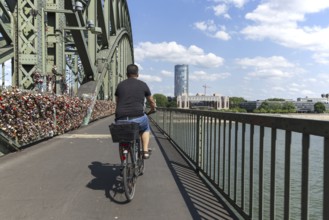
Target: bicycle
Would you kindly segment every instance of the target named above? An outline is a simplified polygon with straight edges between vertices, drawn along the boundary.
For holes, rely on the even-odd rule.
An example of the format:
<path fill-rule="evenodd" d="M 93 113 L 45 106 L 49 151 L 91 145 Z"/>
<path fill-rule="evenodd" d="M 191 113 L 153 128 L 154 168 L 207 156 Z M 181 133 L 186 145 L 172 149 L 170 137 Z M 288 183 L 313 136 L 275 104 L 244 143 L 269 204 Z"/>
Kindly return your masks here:
<path fill-rule="evenodd" d="M 122 169 L 122 178 L 124 189 L 125 195 L 128 201 L 132 200 L 134 196 L 137 177 L 143 174 L 145 169 L 143 155 L 143 150 L 141 146 L 141 142 L 139 134 L 139 127 L 138 123 L 121 121 L 118 123 L 112 124 L 109 126 L 112 137 L 113 143 L 119 143 L 119 151 Z"/>

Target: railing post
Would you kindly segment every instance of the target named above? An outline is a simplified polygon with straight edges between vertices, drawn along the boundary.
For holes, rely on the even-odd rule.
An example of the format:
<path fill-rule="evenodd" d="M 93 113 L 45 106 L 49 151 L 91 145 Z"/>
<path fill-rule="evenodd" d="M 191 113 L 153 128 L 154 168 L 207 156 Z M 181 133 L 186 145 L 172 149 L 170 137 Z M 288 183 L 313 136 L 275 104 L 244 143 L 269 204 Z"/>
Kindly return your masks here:
<path fill-rule="evenodd" d="M 196 135 L 196 144 L 197 142 L 196 151 L 196 172 L 198 173 L 200 169 L 200 165 L 202 161 L 201 160 L 201 149 L 203 144 L 202 143 L 202 126 L 201 117 L 198 113 L 197 118 Z"/>
<path fill-rule="evenodd" d="M 162 127 L 164 131 L 166 131 L 165 126 L 165 118 L 166 110 L 163 110 L 163 126 Z"/>
<path fill-rule="evenodd" d="M 291 146 L 292 132 L 290 131 L 286 131 L 285 134 L 285 151 L 284 178 L 284 218 L 285 220 L 289 220 L 290 218 L 290 201 L 291 195 L 290 197 L 291 190 L 290 192 L 291 185 L 290 187 L 291 180 L 290 182 L 291 166 Z"/>
<path fill-rule="evenodd" d="M 329 187 L 328 189 L 329 181 L 329 138 L 325 136 L 324 141 L 324 158 L 323 176 L 324 174 L 323 181 L 323 219 L 328 219 L 329 217 L 329 211 L 328 207 L 329 199 Z"/>
<path fill-rule="evenodd" d="M 301 194 L 302 192 L 301 199 L 301 220 L 306 220 L 308 219 L 309 211 L 309 157 L 310 139 L 310 135 L 306 134 L 303 134 L 302 141 L 302 175 L 301 188 L 302 186 Z"/>
<path fill-rule="evenodd" d="M 255 116 L 251 115 L 247 117 L 243 115 L 222 113 L 214 114 L 219 121 L 218 132 L 213 126 L 213 122 L 208 120 L 214 115 L 204 111 L 178 110 L 162 116 L 164 121 L 169 120 L 166 129 L 177 145 L 185 146 L 180 149 L 191 159 L 197 173 L 202 173 L 213 185 L 245 219 L 264 219 L 264 215 L 268 219 L 274 219 L 279 215 L 283 214 L 283 219 L 290 219 L 295 213 L 295 208 L 300 206 L 300 219 L 307 220 L 312 210 L 309 206 L 310 198 L 309 166 L 311 162 L 318 162 L 310 159 L 315 159 L 310 152 L 310 136 L 321 136 L 324 140 L 322 206 L 322 219 L 329 219 L 329 187 L 329 139 L 328 122 L 317 120 L 290 119 L 286 118 Z M 293 165 L 297 165 L 293 159 L 299 156 L 292 154 L 292 146 L 302 147 L 301 164 L 301 204 L 295 201 L 295 190 L 291 191 L 292 178 Z M 230 183 L 231 145 L 231 122 L 242 123 L 242 133 L 239 132 L 239 125 L 235 123 L 235 139 L 234 180 L 234 197 L 230 195 Z M 209 173 L 208 165 L 212 166 L 212 161 L 206 161 L 212 157 L 208 154 L 216 153 L 214 161 L 216 160 L 218 176 L 212 174 L 212 169 Z M 269 171 L 269 190 L 264 194 L 264 170 Z M 303 137 L 301 146 L 294 141 L 292 133 L 301 133 Z M 283 197 L 277 197 L 277 187 L 283 187 Z M 184 113 L 191 113 L 191 127 L 185 127 L 189 120 Z M 176 130 L 176 124 L 173 120 L 183 122 L 183 126 Z M 241 177 L 241 190 L 237 185 L 237 172 Z M 236 162 L 241 158 L 241 172 L 235 171 L 240 164 Z M 216 152 L 212 149 L 212 141 L 217 142 Z M 267 135 L 267 129 L 272 129 L 269 139 Z M 284 157 L 277 160 L 277 155 L 283 153 Z M 217 138 L 212 138 L 212 134 L 218 134 Z M 240 145 L 242 152 L 237 154 L 236 150 L 240 150 Z M 277 134 L 277 129 L 284 131 Z M 268 200 L 264 206 L 265 196 Z M 236 193 L 242 194 L 239 199 Z M 278 176 L 276 169 L 280 169 Z M 187 136 L 182 138 L 181 133 Z M 266 154 L 268 149 L 271 155 Z M 266 187 L 268 178 L 266 174 Z"/>
<path fill-rule="evenodd" d="M 169 131 L 169 136 L 172 137 L 172 124 L 173 120 L 172 111 L 169 112 L 170 116 L 169 114 L 170 119 L 169 122 L 170 120 L 169 125 L 169 130 L 168 133 Z"/>

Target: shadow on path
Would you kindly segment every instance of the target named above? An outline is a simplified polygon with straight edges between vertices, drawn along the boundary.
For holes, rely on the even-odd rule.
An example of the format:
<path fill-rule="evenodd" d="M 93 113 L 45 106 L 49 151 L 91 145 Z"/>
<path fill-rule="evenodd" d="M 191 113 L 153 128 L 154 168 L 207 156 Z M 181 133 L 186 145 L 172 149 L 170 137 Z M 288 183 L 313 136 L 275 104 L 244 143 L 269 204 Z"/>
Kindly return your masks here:
<path fill-rule="evenodd" d="M 118 204 L 125 204 L 128 202 L 125 196 L 124 191 L 123 184 L 121 180 L 122 177 L 120 175 L 120 169 L 121 165 L 119 164 L 115 164 L 103 163 L 96 161 L 94 161 L 88 166 L 91 172 L 91 173 L 95 178 L 90 181 L 87 185 L 88 188 L 95 190 L 104 190 L 105 192 L 105 196 L 111 200 L 112 201 Z"/>
<path fill-rule="evenodd" d="M 168 166 L 170 169 L 178 187 L 193 218 L 194 219 L 221 219 L 225 220 L 234 219 L 239 219 L 232 212 L 224 203 L 205 183 L 197 174 L 194 170 L 170 142 L 167 137 L 162 134 L 155 126 L 152 126 L 153 134 L 155 138 L 159 145 L 159 147 L 163 154 Z"/>

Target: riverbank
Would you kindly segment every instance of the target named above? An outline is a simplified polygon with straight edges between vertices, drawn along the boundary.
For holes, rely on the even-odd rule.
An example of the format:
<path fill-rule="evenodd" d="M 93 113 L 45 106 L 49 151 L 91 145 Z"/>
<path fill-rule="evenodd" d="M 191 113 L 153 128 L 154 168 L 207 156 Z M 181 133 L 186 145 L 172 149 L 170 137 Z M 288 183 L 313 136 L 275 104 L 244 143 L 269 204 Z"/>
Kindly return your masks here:
<path fill-rule="evenodd" d="M 322 120 L 329 121 L 329 114 L 327 113 L 289 113 L 285 114 L 271 114 L 269 115 L 282 117 L 297 118 L 305 119 L 316 120 Z"/>

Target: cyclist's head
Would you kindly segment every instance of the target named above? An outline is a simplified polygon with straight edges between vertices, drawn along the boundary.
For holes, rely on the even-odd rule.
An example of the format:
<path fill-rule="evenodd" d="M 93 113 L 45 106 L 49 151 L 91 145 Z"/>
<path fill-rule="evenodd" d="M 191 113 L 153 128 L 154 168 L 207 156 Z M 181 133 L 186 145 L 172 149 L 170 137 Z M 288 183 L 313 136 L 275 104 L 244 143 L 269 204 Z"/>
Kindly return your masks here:
<path fill-rule="evenodd" d="M 127 67 L 127 77 L 138 76 L 138 66 L 134 64 L 129 64 Z"/>

